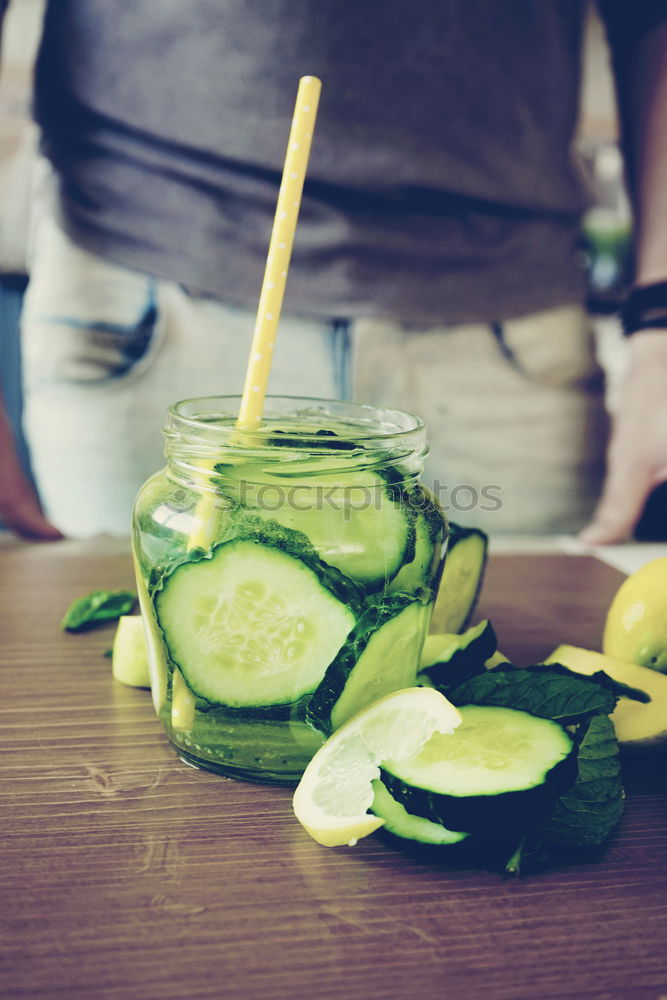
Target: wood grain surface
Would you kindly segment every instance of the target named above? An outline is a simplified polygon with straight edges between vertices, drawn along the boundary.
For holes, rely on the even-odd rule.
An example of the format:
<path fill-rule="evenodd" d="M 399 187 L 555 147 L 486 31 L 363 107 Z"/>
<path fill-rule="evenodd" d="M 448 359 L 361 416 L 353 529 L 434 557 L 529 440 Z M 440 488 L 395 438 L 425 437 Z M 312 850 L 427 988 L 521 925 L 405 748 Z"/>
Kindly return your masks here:
<path fill-rule="evenodd" d="M 626 762 L 627 805 L 621 826 L 602 859 L 564 864 L 528 877 L 506 881 L 494 872 L 455 869 L 400 853 L 374 836 L 350 849 L 324 849 L 313 843 L 292 818 L 289 789 L 236 782 L 185 766 L 169 746 L 154 715 L 149 693 L 114 683 L 104 651 L 111 645 L 113 626 L 78 636 L 60 633 L 58 622 L 69 600 L 94 588 L 132 585 L 129 556 L 105 553 L 101 546 L 57 544 L 0 549 L 0 789 L 1 997 L 81 1000 L 163 1000 L 181 998 L 352 1000 L 556 1000 L 656 1000 L 667 995 L 666 758 L 658 753 Z M 621 577 L 588 557 L 497 557 L 491 561 L 479 613 L 493 617 L 503 651 L 522 662 L 538 658 L 562 641 L 598 646 L 605 607 Z"/>

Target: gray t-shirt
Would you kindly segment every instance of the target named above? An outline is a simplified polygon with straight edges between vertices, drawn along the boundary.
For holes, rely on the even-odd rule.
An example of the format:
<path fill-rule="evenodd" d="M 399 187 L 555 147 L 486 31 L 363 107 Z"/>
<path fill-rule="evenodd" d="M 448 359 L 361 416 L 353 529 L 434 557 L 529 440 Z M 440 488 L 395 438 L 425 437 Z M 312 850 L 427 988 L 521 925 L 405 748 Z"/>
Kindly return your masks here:
<path fill-rule="evenodd" d="M 50 0 L 36 76 L 36 116 L 43 129 L 43 148 L 57 170 L 63 225 L 79 244 L 118 262 L 180 283 L 192 290 L 253 307 L 257 302 L 298 78 L 305 73 L 322 77 L 323 92 L 288 284 L 285 312 L 343 317 L 386 316 L 417 323 L 500 319 L 580 299 L 584 283 L 577 251 L 582 195 L 569 150 L 577 113 L 583 0 L 146 0 Z"/>

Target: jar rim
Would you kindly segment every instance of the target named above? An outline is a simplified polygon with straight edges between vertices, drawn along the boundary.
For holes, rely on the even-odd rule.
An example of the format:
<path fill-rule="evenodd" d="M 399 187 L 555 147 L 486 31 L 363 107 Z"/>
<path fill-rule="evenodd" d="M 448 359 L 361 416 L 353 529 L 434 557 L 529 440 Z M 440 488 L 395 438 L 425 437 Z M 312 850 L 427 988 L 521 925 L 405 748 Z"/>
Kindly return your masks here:
<path fill-rule="evenodd" d="M 344 437 L 360 447 L 368 448 L 375 444 L 385 449 L 394 442 L 398 444 L 412 440 L 416 446 L 425 433 L 425 424 L 422 418 L 406 411 L 367 404 L 314 397 L 267 395 L 261 425 L 256 429 L 239 431 L 236 427 L 236 418 L 240 407 L 241 395 L 234 394 L 196 397 L 181 400 L 168 407 L 165 432 L 168 436 L 192 433 L 198 440 L 226 444 L 233 435 L 242 435 L 243 444 L 248 447 L 266 446 L 268 437 L 275 435 L 275 425 L 282 420 L 300 420 L 312 425 L 306 429 L 290 426 L 289 433 L 295 448 L 306 447 L 316 439 L 318 450 L 323 448 L 322 429 L 333 422 L 344 428 Z"/>
<path fill-rule="evenodd" d="M 267 396 L 261 424 L 258 430 L 237 429 L 236 422 L 242 396 L 230 395 L 196 397 L 177 402 L 168 409 L 164 433 L 166 439 L 165 456 L 174 475 L 206 481 L 218 464 L 245 462 L 273 467 L 282 476 L 329 476 L 367 469 L 379 470 L 399 463 L 408 470 L 421 471 L 428 450 L 424 420 L 402 411 L 343 401 L 294 396 Z"/>

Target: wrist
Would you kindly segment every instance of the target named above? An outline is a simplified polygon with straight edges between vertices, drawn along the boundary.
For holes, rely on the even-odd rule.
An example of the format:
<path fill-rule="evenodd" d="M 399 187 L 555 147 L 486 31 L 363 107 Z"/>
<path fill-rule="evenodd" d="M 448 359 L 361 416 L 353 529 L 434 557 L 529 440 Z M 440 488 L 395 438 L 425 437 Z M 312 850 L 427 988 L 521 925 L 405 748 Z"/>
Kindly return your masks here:
<path fill-rule="evenodd" d="M 636 286 L 629 294 L 621 311 L 621 319 L 624 335 L 634 337 L 641 332 L 662 330 L 667 335 L 667 280 Z"/>
<path fill-rule="evenodd" d="M 667 328 L 649 328 L 636 331 L 628 338 L 629 357 L 633 367 L 638 366 L 644 367 L 652 365 L 662 373 L 667 365 Z"/>

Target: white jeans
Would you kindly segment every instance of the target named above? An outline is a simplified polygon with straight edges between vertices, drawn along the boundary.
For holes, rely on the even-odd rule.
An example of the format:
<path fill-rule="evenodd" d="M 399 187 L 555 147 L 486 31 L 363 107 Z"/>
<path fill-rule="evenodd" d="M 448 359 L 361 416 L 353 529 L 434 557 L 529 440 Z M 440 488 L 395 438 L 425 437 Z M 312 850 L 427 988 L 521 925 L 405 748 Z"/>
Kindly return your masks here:
<path fill-rule="evenodd" d="M 128 535 L 133 501 L 141 482 L 164 464 L 161 432 L 167 407 L 178 400 L 196 396 L 241 392 L 255 318 L 246 310 L 189 295 L 179 287 L 120 267 L 75 247 L 47 215 L 39 221 L 22 319 L 25 424 L 35 476 L 47 516 L 69 537 L 85 537 L 100 533 Z M 276 345 L 269 389 L 272 393 L 337 398 L 349 392 L 344 380 L 348 334 L 341 324 L 296 319 L 282 325 Z"/>
<path fill-rule="evenodd" d="M 454 521 L 477 524 L 494 533 L 568 531 L 582 526 L 591 510 L 600 481 L 605 434 L 605 415 L 599 373 L 580 309 L 567 308 L 493 327 L 478 325 L 417 329 L 394 323 L 365 320 L 350 323 L 289 317 L 281 321 L 269 388 L 270 393 L 354 399 L 416 411 L 426 420 L 432 449 L 427 474 Z M 180 398 L 241 392 L 254 318 L 251 311 L 190 294 L 178 286 L 113 264 L 73 245 L 45 211 L 36 230 L 22 324 L 26 428 L 35 475 L 47 515 L 68 537 L 85 537 L 100 533 L 128 534 L 132 501 L 142 481 L 163 464 L 161 430 L 167 407 Z"/>
<path fill-rule="evenodd" d="M 426 473 L 450 517 L 459 523 L 477 525 L 492 534 L 555 534 L 576 532 L 588 522 L 601 487 L 608 430 L 603 374 L 597 361 L 593 336 L 582 308 L 566 306 L 501 323 L 419 328 L 384 322 L 359 321 L 352 331 L 357 356 L 355 379 L 366 400 L 419 412 L 426 422 L 431 449 Z"/>

